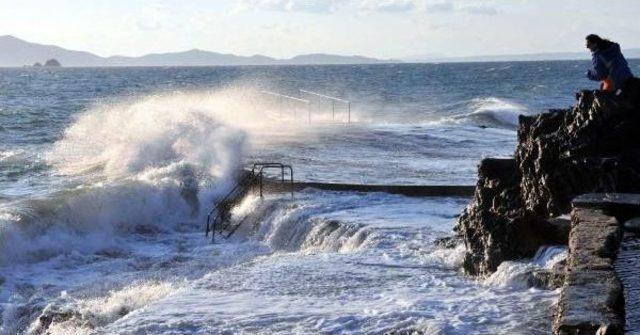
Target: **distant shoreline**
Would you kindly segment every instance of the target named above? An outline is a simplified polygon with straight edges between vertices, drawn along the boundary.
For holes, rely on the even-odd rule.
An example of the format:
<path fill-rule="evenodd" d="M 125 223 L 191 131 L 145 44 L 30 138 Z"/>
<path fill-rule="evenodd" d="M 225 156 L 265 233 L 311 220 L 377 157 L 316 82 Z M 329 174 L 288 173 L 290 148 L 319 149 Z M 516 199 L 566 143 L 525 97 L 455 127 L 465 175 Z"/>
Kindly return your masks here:
<path fill-rule="evenodd" d="M 253 64 L 231 65 L 135 65 L 79 66 L 44 67 L 24 66 L 0 66 L 0 69 L 19 69 L 39 71 L 44 70 L 83 69 L 125 69 L 144 68 L 148 69 L 157 68 L 200 68 L 223 67 L 291 67 L 314 66 L 334 66 L 338 67 L 347 66 L 377 66 L 400 65 L 410 65 L 429 64 L 433 65 L 444 64 L 491 64 L 514 63 L 536 63 L 559 62 L 589 62 L 589 59 L 559 59 L 557 60 L 508 60 L 486 61 L 468 61 L 418 62 L 360 63 L 354 63 L 334 64 L 330 63 L 324 64 Z M 627 60 L 632 61 L 640 60 L 640 57 L 636 58 L 627 58 Z"/>

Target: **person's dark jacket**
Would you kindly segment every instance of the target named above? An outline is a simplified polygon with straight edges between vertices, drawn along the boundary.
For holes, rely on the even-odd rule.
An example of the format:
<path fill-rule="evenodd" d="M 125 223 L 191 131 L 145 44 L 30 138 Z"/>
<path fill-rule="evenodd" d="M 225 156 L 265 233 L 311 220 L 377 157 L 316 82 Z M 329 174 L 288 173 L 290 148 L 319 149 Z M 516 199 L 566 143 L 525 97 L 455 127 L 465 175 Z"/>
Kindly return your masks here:
<path fill-rule="evenodd" d="M 600 81 L 610 76 L 616 88 L 621 88 L 624 82 L 628 79 L 633 77 L 633 75 L 626 60 L 621 52 L 620 47 L 617 43 L 612 43 L 607 47 L 592 53 L 592 58 L 593 68 L 587 72 L 587 77 L 591 80 Z"/>

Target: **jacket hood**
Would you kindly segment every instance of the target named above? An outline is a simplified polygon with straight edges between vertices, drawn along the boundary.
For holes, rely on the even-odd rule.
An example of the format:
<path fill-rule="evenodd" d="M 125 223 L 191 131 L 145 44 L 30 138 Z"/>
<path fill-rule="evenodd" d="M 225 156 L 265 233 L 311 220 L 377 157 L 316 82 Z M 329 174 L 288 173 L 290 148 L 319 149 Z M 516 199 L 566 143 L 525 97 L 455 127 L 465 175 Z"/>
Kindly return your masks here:
<path fill-rule="evenodd" d="M 603 48 L 605 49 L 595 51 L 594 54 L 599 54 L 608 55 L 616 53 L 620 53 L 620 47 L 618 43 L 611 43 L 613 44 L 606 48 Z"/>

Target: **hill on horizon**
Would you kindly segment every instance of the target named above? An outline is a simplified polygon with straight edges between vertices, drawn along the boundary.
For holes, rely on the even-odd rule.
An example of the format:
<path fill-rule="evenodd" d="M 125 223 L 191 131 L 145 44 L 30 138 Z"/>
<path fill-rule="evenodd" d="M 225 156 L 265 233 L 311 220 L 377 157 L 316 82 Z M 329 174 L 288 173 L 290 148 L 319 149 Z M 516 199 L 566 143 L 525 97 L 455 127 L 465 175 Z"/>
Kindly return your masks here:
<path fill-rule="evenodd" d="M 288 59 L 277 59 L 262 55 L 246 56 L 219 53 L 196 49 L 180 52 L 160 53 L 150 54 L 138 57 L 118 56 L 102 57 L 88 52 L 71 50 L 52 45 L 46 45 L 28 42 L 10 35 L 0 36 L 0 67 L 16 67 L 29 66 L 37 62 L 41 63 L 48 59 L 57 59 L 63 66 L 72 67 L 133 66 L 218 66 L 241 65 L 291 65 L 314 64 L 365 64 L 396 63 L 401 61 L 395 60 L 383 60 L 361 56 L 350 56 L 323 54 L 315 54 L 301 55 Z"/>
<path fill-rule="evenodd" d="M 227 66 L 250 65 L 290 65 L 369 64 L 398 63 L 406 62 L 425 63 L 456 62 L 494 62 L 517 61 L 570 60 L 586 60 L 591 58 L 588 52 L 568 52 L 504 55 L 493 55 L 458 57 L 450 57 L 439 54 L 433 54 L 409 57 L 403 60 L 389 59 L 379 59 L 356 55 L 352 56 L 336 55 L 320 53 L 301 55 L 286 59 L 278 59 L 262 55 L 244 56 L 220 53 L 197 49 L 179 52 L 155 53 L 137 57 L 119 56 L 102 57 L 89 52 L 72 50 L 53 45 L 47 45 L 29 42 L 10 35 L 0 36 L 0 67 L 15 67 L 30 66 L 36 63 L 43 63 L 49 59 L 57 59 L 64 67 L 116 67 L 139 66 Z M 632 48 L 622 50 L 627 58 L 640 58 L 640 48 Z"/>

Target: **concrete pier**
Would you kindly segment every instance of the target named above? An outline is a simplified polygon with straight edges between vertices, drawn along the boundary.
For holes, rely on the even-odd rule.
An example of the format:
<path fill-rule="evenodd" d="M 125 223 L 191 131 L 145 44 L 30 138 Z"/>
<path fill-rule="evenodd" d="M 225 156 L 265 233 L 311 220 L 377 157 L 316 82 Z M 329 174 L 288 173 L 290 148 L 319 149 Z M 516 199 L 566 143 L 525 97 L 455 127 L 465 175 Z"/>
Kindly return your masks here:
<path fill-rule="evenodd" d="M 373 192 L 381 192 L 393 194 L 397 194 L 414 197 L 441 196 L 454 196 L 469 197 L 473 196 L 475 190 L 475 186 L 467 185 L 380 185 L 358 184 L 332 183 L 304 182 L 294 182 L 293 189 L 299 191 L 308 188 L 312 188 L 331 191 Z M 264 187 L 271 192 L 289 192 L 291 189 L 291 185 L 269 178 L 265 178 L 263 182 Z"/>
<path fill-rule="evenodd" d="M 623 223 L 630 218 L 640 215 L 640 195 L 634 194 L 606 193 L 608 194 L 586 194 L 573 199 L 572 226 L 569 238 L 569 252 L 565 278 L 555 313 L 553 327 L 554 334 L 624 334 L 626 321 L 624 287 L 620 279 L 618 271 L 627 269 L 616 264 L 624 234 Z"/>

